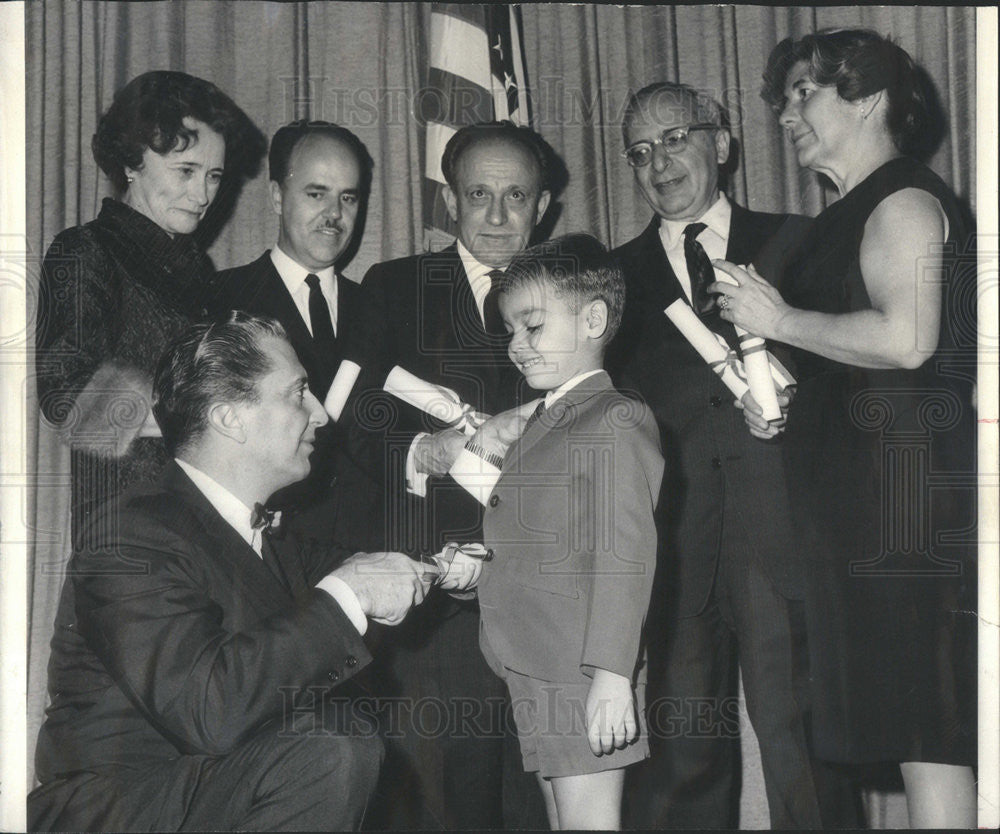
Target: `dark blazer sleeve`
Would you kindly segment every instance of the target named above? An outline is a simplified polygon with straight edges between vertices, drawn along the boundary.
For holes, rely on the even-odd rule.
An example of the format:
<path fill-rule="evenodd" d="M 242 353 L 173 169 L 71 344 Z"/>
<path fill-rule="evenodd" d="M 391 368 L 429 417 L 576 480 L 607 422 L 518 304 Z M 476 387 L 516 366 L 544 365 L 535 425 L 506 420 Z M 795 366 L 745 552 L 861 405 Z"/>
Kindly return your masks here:
<path fill-rule="evenodd" d="M 239 618 L 241 577 L 230 577 L 210 564 L 219 554 L 208 553 L 203 545 L 191 544 L 190 528 L 183 532 L 145 517 L 141 532 L 122 535 L 115 547 L 81 554 L 73 561 L 77 618 L 90 646 L 123 691 L 148 721 L 185 753 L 226 754 L 256 726 L 282 712 L 289 689 L 329 683 L 334 671 L 343 680 L 371 660 L 362 640 L 336 602 L 327 593 L 314 589 L 294 606 L 283 607 L 242 629 L 233 630 L 233 617 Z M 231 605 L 221 604 L 228 591 Z"/>
<path fill-rule="evenodd" d="M 598 667 L 632 679 L 640 654 L 641 633 L 649 605 L 656 562 L 657 540 L 654 513 L 663 473 L 664 462 L 660 450 L 659 433 L 652 413 L 643 403 L 619 397 L 609 403 L 601 417 L 615 428 L 614 455 L 598 457 L 592 482 L 596 491 L 608 503 L 595 507 L 595 518 L 592 580 L 589 584 L 588 613 L 580 668 L 589 675 Z"/>

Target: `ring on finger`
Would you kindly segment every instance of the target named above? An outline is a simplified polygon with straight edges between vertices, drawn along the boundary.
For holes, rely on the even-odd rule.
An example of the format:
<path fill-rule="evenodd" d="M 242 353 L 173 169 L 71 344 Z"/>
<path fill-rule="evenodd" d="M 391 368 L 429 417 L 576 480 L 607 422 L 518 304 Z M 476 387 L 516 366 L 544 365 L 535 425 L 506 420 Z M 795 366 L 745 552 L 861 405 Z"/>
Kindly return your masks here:
<path fill-rule="evenodd" d="M 728 296 L 723 293 L 720 297 L 718 304 L 721 310 L 726 310 L 729 308 L 730 300 Z"/>

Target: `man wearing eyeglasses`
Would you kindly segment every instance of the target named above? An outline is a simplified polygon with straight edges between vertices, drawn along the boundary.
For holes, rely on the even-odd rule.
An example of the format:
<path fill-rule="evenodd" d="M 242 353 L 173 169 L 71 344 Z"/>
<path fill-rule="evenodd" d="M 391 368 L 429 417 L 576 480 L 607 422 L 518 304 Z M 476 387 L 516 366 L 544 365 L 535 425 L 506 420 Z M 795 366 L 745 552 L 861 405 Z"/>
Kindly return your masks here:
<path fill-rule="evenodd" d="M 624 157 L 655 216 L 641 235 L 617 249 L 627 281 L 626 318 L 608 360 L 619 388 L 638 390 L 654 411 L 662 431 L 667 470 L 659 503 L 660 551 L 652 606 L 647 622 L 649 657 L 648 711 L 652 758 L 632 774 L 629 827 L 734 828 L 738 825 L 740 766 L 737 672 L 742 671 L 748 711 L 760 745 L 772 827 L 822 827 L 802 701 L 807 669 L 802 612 L 801 553 L 793 537 L 778 440 L 780 421 L 771 424 L 759 417 L 752 399 L 734 408 L 732 394 L 662 311 L 677 299 L 687 300 L 708 328 L 736 347 L 734 327 L 720 318 L 715 298 L 704 291 L 715 278 L 710 258 L 756 265 L 768 277 L 778 275 L 806 219 L 753 212 L 731 202 L 719 188 L 720 167 L 730 158 L 730 139 L 719 104 L 686 85 L 657 82 L 631 97 L 623 120 Z"/>

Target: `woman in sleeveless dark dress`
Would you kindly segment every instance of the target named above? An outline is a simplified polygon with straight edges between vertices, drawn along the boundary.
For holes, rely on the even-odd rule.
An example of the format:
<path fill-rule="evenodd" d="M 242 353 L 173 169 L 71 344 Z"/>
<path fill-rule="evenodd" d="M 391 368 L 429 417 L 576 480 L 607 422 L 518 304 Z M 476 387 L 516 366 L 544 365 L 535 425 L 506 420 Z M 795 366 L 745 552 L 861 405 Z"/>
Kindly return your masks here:
<path fill-rule="evenodd" d="M 812 556 L 807 597 L 813 703 L 813 733 L 819 757 L 842 763 L 899 762 L 913 827 L 970 827 L 975 825 L 976 686 L 975 499 L 975 266 L 961 214 L 952 193 L 934 173 L 906 154 L 911 140 L 926 126 L 926 111 L 912 60 L 902 49 L 871 31 L 837 29 L 782 43 L 770 57 L 763 95 L 774 104 L 801 165 L 830 177 L 842 197 L 819 216 L 784 280 L 784 298 L 753 270 L 716 262 L 739 283 L 712 285 L 726 296 L 722 316 L 763 337 L 787 343 L 795 349 L 799 387 L 788 414 L 785 448 L 796 522 Z"/>

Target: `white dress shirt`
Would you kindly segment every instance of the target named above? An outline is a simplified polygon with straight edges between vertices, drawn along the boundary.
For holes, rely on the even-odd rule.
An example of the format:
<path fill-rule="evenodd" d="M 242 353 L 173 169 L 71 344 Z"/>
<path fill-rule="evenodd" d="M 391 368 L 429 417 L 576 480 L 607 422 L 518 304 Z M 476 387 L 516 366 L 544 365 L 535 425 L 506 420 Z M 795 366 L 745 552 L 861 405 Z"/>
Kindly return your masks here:
<path fill-rule="evenodd" d="M 488 274 L 496 268 L 480 263 L 461 242 L 457 240 L 457 248 L 469 285 L 474 297 L 481 320 L 485 328 L 484 307 L 485 299 L 491 288 L 492 280 Z M 429 434 L 425 432 L 417 434 L 412 442 L 407 455 L 405 466 L 406 487 L 409 492 L 420 497 L 426 497 L 427 473 L 417 473 L 414 452 L 417 442 Z"/>
<path fill-rule="evenodd" d="M 725 195 L 720 192 L 718 200 L 696 221 L 672 221 L 661 218 L 659 230 L 660 238 L 669 262 L 683 289 L 689 302 L 691 301 L 691 284 L 684 251 L 684 229 L 693 222 L 705 223 L 707 227 L 695 238 L 702 246 L 710 260 L 725 259 L 728 246 L 732 207 Z M 728 280 L 728 276 L 716 269 L 719 280 Z"/>
<path fill-rule="evenodd" d="M 293 300 L 311 335 L 313 331 L 309 309 L 310 288 L 306 283 L 306 277 L 310 274 L 316 274 L 319 279 L 319 284 L 330 312 L 330 317 L 335 336 L 337 332 L 338 279 L 333 266 L 313 273 L 293 259 L 276 245 L 270 252 L 272 262 Z"/>
<path fill-rule="evenodd" d="M 497 268 L 480 263 L 468 250 L 461 241 L 457 241 L 457 249 L 461 259 L 469 285 L 473 293 L 481 320 L 485 328 L 484 305 L 485 299 L 491 288 L 492 280 L 488 274 Z"/>
<path fill-rule="evenodd" d="M 262 544 L 261 531 L 254 529 L 251 525 L 252 510 L 213 478 L 189 463 L 179 458 L 175 458 L 178 465 L 188 476 L 210 504 L 256 553 L 262 559 Z M 323 578 L 316 587 L 328 593 L 340 606 L 360 634 L 364 635 L 367 629 L 367 618 L 354 591 L 343 580 L 330 574 Z"/>

